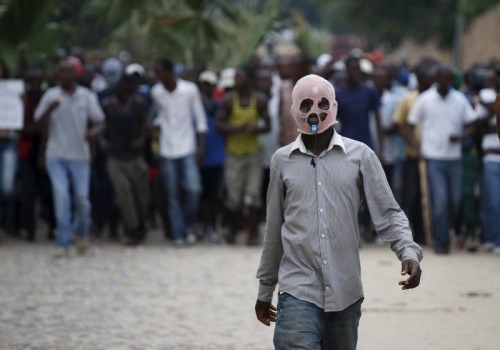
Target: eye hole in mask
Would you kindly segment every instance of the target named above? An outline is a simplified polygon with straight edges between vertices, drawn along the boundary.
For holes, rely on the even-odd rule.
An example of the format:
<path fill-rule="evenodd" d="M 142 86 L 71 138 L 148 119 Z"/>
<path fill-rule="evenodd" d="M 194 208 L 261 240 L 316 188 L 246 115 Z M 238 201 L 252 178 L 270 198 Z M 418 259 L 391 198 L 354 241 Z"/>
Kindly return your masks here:
<path fill-rule="evenodd" d="M 301 102 L 300 107 L 300 111 L 303 113 L 308 113 L 311 109 L 314 103 L 313 100 L 309 99 L 305 99 Z"/>
<path fill-rule="evenodd" d="M 330 103 L 328 99 L 324 97 L 323 96 L 319 103 L 318 104 L 318 108 L 322 110 L 328 110 L 330 107 Z"/>

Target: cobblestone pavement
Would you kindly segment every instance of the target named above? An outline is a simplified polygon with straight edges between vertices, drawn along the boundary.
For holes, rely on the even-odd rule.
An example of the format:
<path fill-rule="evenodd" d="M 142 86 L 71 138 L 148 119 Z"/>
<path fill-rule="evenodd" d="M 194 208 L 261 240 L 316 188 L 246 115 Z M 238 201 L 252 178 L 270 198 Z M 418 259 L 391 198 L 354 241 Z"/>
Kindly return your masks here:
<path fill-rule="evenodd" d="M 192 247 L 177 249 L 162 240 L 156 231 L 145 245 L 137 248 L 128 248 L 105 242 L 96 242 L 87 256 L 60 260 L 51 259 L 53 247 L 48 243 L 29 244 L 12 240 L 0 245 L 0 349 L 87 349 L 91 350 L 106 349 L 272 349 L 272 327 L 268 328 L 256 322 L 253 310 L 257 289 L 255 275 L 261 248 L 248 248 L 239 244 L 235 246 L 200 244 Z M 423 265 L 424 272 L 421 289 L 403 293 L 397 286 L 399 279 L 399 263 L 387 246 L 362 248 L 362 268 L 366 295 L 360 329 L 359 349 L 465 349 L 500 349 L 500 279 L 498 273 L 500 258 L 483 253 L 474 255 L 458 252 L 446 257 L 437 257 L 427 250 Z"/>

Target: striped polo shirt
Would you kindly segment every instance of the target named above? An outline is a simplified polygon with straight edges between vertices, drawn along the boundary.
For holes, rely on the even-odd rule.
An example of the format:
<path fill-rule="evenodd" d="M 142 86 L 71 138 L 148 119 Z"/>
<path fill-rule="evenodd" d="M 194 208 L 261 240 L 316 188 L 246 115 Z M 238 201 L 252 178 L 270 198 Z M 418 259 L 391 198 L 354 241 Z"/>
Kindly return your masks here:
<path fill-rule="evenodd" d="M 257 274 L 260 283 L 258 300 L 271 302 L 276 285 L 280 285 L 278 291 L 287 293 L 298 299 L 312 303 L 328 312 L 341 311 L 363 297 L 359 248 L 358 210 L 362 201 L 366 201 L 374 227 L 381 238 L 389 244 L 399 260 L 413 260 L 419 262 L 422 258 L 422 250 L 413 240 L 407 218 L 395 200 L 378 159 L 373 151 L 365 144 L 343 137 L 334 131 L 329 147 L 318 156 L 307 150 L 300 134 L 295 142 L 278 150 L 272 158 L 269 190 L 267 197 L 267 214 L 266 233 L 261 261 Z"/>

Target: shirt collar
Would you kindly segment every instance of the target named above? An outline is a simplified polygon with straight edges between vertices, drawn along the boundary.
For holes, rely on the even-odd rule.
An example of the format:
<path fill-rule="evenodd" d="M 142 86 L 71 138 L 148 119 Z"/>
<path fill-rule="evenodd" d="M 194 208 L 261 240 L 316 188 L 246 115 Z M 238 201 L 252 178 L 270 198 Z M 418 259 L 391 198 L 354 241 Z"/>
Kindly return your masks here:
<path fill-rule="evenodd" d="M 288 155 L 289 157 L 294 151 L 298 150 L 302 153 L 307 154 L 312 154 L 305 146 L 305 145 L 302 139 L 302 134 L 299 134 L 295 141 L 293 143 Z M 332 150 L 334 146 L 338 146 L 343 150 L 344 154 L 346 153 L 344 144 L 342 138 L 334 128 L 334 132 L 333 136 L 330 141 L 328 148 L 324 152 L 328 152 Z"/>

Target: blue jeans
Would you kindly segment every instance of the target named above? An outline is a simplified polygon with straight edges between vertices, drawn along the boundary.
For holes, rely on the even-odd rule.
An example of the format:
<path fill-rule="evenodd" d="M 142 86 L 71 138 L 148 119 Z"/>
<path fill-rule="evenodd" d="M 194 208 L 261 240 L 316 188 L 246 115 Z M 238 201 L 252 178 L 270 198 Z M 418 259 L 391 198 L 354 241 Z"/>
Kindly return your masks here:
<path fill-rule="evenodd" d="M 17 155 L 17 140 L 10 138 L 0 138 L 0 198 L 10 198 L 13 196 L 15 187 L 15 176 L 17 169 L 18 160 Z"/>
<path fill-rule="evenodd" d="M 17 169 L 18 160 L 17 153 L 17 140 L 12 138 L 0 138 L 0 227 L 6 218 L 12 215 L 14 203 L 15 185 L 15 177 Z"/>
<path fill-rule="evenodd" d="M 298 299 L 286 293 L 279 294 L 277 309 L 277 319 L 274 336 L 274 345 L 276 350 L 289 350 L 293 349 L 314 350 L 355 350 L 358 338 L 358 328 L 361 315 L 361 306 L 363 298 L 359 300 L 344 310 L 339 312 L 327 312 L 313 304 Z"/>
<path fill-rule="evenodd" d="M 484 196 L 482 202 L 484 206 L 482 209 L 482 221 L 484 236 L 484 242 L 490 243 L 494 243 L 496 247 L 500 247 L 500 162 L 485 162 L 483 169 L 483 187 L 482 196 Z"/>
<path fill-rule="evenodd" d="M 55 213 L 57 225 L 57 242 L 59 246 L 66 249 L 70 247 L 74 232 L 80 238 L 87 238 L 89 234 L 90 220 L 90 210 L 91 208 L 89 198 L 90 168 L 90 163 L 86 161 L 67 160 L 56 158 L 46 158 L 46 165 L 49 176 L 51 180 L 53 195 Z M 72 215 L 72 211 L 71 194 L 73 194 L 73 203 L 75 210 L 75 215 Z"/>
<path fill-rule="evenodd" d="M 186 232 L 186 228 L 193 224 L 196 218 L 200 194 L 201 194 L 201 183 L 198 166 L 197 166 L 194 155 L 190 155 L 182 158 L 172 159 L 162 158 L 161 165 L 161 170 L 163 179 L 167 193 L 167 200 L 168 212 L 172 228 L 172 234 L 174 239 L 181 239 L 185 238 Z"/>
<path fill-rule="evenodd" d="M 434 244 L 434 250 L 442 252 L 447 252 L 450 247 L 450 239 L 449 237 L 450 223 L 454 223 L 460 207 L 460 202 L 461 198 L 463 169 L 461 160 L 427 160 L 427 172 L 431 201 L 433 226 L 432 226 L 435 243 Z"/>

